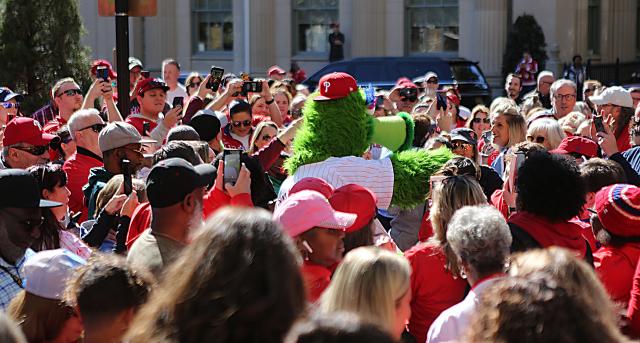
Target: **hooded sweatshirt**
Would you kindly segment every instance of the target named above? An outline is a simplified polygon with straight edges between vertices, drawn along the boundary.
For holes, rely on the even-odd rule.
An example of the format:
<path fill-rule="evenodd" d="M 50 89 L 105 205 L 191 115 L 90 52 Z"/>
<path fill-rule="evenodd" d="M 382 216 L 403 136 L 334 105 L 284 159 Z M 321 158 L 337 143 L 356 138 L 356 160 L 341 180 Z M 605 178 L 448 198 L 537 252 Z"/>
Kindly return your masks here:
<path fill-rule="evenodd" d="M 104 188 L 106 184 L 115 174 L 110 173 L 103 167 L 96 167 L 91 169 L 90 168 L 88 183 L 82 188 L 86 205 L 88 209 L 88 219 L 94 219 L 96 216 L 95 209 L 96 211 L 96 203 L 97 197 L 100 191 Z"/>

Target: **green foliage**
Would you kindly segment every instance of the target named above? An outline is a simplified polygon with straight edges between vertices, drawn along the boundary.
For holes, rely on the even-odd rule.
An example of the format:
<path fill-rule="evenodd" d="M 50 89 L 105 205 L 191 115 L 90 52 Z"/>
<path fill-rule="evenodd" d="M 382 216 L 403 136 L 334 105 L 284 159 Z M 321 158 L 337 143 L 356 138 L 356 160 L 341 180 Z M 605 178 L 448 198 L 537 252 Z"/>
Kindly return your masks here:
<path fill-rule="evenodd" d="M 362 156 L 368 147 L 373 118 L 366 112 L 365 101 L 362 92 L 353 92 L 345 98 L 327 101 L 307 101 L 303 110 L 304 123 L 297 133 L 293 145 L 294 154 L 284 164 L 290 175 L 294 174 L 299 166 L 323 161 L 330 157 Z M 311 94 L 311 99 L 319 94 Z"/>
<path fill-rule="evenodd" d="M 503 56 L 502 73 L 505 76 L 510 73 L 514 72 L 518 63 L 522 58 L 523 52 L 529 51 L 534 60 L 538 61 L 539 70 L 543 70 L 547 61 L 546 46 L 544 34 L 541 28 L 533 16 L 524 13 L 522 16 L 518 17 L 512 26 L 507 38 L 507 45 Z"/>
<path fill-rule="evenodd" d="M 429 191 L 430 183 L 429 185 L 430 178 L 443 164 L 453 157 L 452 152 L 445 148 L 441 148 L 437 150 L 414 149 L 395 153 L 391 156 L 394 174 L 394 189 L 391 204 L 404 209 L 410 209 L 424 202 Z"/>
<path fill-rule="evenodd" d="M 0 69 L 0 84 L 8 86 L 17 92 L 28 93 L 22 106 L 22 112 L 28 114 L 40 107 L 50 100 L 49 94 L 51 86 L 58 80 L 65 77 L 72 77 L 81 85 L 87 85 L 89 81 L 89 66 L 88 49 L 81 45 L 80 39 L 84 31 L 79 13 L 78 0 L 5 0 L 1 2 L 4 14 L 0 29 L 0 59 L 3 65 Z"/>

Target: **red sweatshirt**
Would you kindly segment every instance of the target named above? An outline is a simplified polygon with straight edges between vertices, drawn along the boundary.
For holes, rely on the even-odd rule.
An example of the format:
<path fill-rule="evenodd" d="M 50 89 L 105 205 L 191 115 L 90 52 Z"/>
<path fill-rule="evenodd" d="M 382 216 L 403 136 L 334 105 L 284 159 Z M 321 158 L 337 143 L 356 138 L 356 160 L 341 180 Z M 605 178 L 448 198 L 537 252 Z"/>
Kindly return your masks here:
<path fill-rule="evenodd" d="M 634 274 L 640 253 L 640 243 L 628 243 L 619 247 L 603 246 L 593 254 L 594 260 L 594 266 L 599 277 L 614 302 L 621 303 L 624 307 L 628 307 L 633 282 Z"/>
<path fill-rule="evenodd" d="M 317 301 L 327 287 L 329 286 L 332 273 L 327 267 L 314 264 L 308 261 L 304 261 L 301 270 L 307 295 L 307 299 L 311 304 Z"/>
<path fill-rule="evenodd" d="M 70 191 L 69 202 L 69 209 L 74 212 L 83 212 L 78 222 L 82 222 L 86 220 L 88 216 L 88 212 L 84 202 L 84 194 L 81 188 L 88 182 L 89 172 L 91 168 L 103 166 L 102 160 L 97 155 L 91 156 L 87 155 L 82 148 L 78 148 L 79 150 L 68 159 L 63 165 L 63 169 L 67 175 L 67 187 Z"/>
<path fill-rule="evenodd" d="M 411 283 L 411 289 L 412 293 L 411 308 L 412 313 L 408 327 L 411 334 L 416 338 L 417 342 L 425 342 L 428 329 L 436 318 L 445 310 L 463 300 L 465 291 L 468 285 L 467 281 L 459 277 L 455 277 L 445 268 L 446 258 L 439 248 L 424 244 L 419 244 L 404 253 L 412 266 Z"/>

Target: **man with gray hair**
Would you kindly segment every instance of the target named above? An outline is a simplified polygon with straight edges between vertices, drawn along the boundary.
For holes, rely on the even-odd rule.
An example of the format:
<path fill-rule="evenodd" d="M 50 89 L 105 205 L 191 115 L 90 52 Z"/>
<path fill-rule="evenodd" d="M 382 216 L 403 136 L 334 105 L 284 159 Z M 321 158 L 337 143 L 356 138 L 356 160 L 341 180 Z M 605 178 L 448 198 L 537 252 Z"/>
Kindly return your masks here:
<path fill-rule="evenodd" d="M 577 100 L 577 90 L 576 85 L 573 81 L 565 79 L 559 79 L 552 83 L 550 89 L 551 102 L 552 108 L 547 111 L 541 111 L 527 118 L 527 127 L 535 120 L 543 118 L 552 118 L 559 120 L 574 110 Z"/>
<path fill-rule="evenodd" d="M 537 82 L 536 89 L 526 94 L 524 97 L 525 100 L 530 97 L 537 96 L 539 101 L 542 103 L 543 107 L 547 109 L 551 109 L 552 105 L 551 106 L 550 89 L 551 86 L 555 80 L 554 74 L 551 71 L 545 70 L 539 73 L 537 78 Z"/>
<path fill-rule="evenodd" d="M 76 152 L 64 163 L 63 168 L 67 175 L 67 187 L 70 191 L 69 202 L 69 207 L 72 212 L 81 212 L 80 222 L 87 219 L 87 208 L 84 203 L 84 195 L 81 188 L 87 183 L 90 169 L 103 166 L 102 152 L 100 150 L 98 143 L 98 136 L 100 132 L 106 125 L 96 109 L 83 109 L 75 112 L 68 121 L 68 125 L 71 138 L 75 141 L 77 147 Z"/>
<path fill-rule="evenodd" d="M 468 326 L 470 318 L 475 311 L 477 300 L 483 292 L 504 275 L 512 241 L 509 227 L 501 213 L 490 205 L 481 205 L 479 206 L 467 206 L 456 211 L 448 225 L 446 236 L 447 240 L 455 254 L 461 263 L 462 271 L 472 288 L 463 301 L 442 312 L 429 328 L 427 343 L 453 341 L 460 341 Z"/>

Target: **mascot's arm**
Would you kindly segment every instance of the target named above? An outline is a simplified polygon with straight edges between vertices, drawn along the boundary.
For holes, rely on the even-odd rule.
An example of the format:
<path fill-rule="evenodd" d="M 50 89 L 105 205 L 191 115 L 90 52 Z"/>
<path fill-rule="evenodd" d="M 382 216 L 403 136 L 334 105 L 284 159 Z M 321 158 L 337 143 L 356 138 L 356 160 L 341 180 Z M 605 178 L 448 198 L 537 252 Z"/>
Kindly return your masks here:
<path fill-rule="evenodd" d="M 429 192 L 430 178 L 444 163 L 454 156 L 452 152 L 445 148 L 428 151 L 423 149 L 403 151 L 398 153 L 395 153 L 390 157 L 392 162 L 394 175 L 394 186 L 391 204 L 404 209 L 412 208 L 424 202 Z"/>

